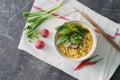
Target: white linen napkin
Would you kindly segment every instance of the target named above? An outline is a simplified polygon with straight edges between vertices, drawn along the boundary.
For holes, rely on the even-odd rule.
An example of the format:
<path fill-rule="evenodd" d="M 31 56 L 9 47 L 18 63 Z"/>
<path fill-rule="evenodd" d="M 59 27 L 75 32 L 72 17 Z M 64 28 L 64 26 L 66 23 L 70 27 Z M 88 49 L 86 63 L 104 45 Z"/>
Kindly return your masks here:
<path fill-rule="evenodd" d="M 120 55 L 101 35 L 97 34 L 97 37 L 98 41 L 96 49 L 93 55 L 99 54 L 99 57 L 94 59 L 94 60 L 96 59 L 103 58 L 103 60 L 96 64 L 92 66 L 88 66 L 76 71 L 73 70 L 74 68 L 79 62 L 67 60 L 62 57 L 57 51 L 54 44 L 55 28 L 55 27 L 60 25 L 69 20 L 78 20 L 82 22 L 83 22 L 89 26 L 92 26 L 85 18 L 80 15 L 79 11 L 83 11 L 89 15 L 98 25 L 100 25 L 103 30 L 108 34 L 113 37 L 114 37 L 114 39 L 119 45 L 120 41 L 120 36 L 118 35 L 116 35 L 116 33 L 119 34 L 120 32 L 120 25 L 102 16 L 85 6 L 79 2 L 75 0 L 66 0 L 65 4 L 62 6 L 65 8 L 70 7 L 71 5 L 71 9 L 68 10 L 76 9 L 78 11 L 75 11 L 68 15 L 64 17 L 58 18 L 54 18 L 56 17 L 47 20 L 40 25 L 39 28 L 40 30 L 44 28 L 45 28 L 49 29 L 50 33 L 50 35 L 47 39 L 41 38 L 46 44 L 46 46 L 45 48 L 41 50 L 37 50 L 34 46 L 35 42 L 29 43 L 27 39 L 24 30 L 18 48 L 27 52 L 41 60 L 59 69 L 76 78 L 80 80 L 109 80 L 119 65 L 120 63 Z M 36 0 L 31 11 L 37 11 L 41 9 L 48 9 L 54 7 L 59 0 Z M 65 11 L 67 9 L 65 9 L 55 12 L 60 15 L 62 15 Z"/>

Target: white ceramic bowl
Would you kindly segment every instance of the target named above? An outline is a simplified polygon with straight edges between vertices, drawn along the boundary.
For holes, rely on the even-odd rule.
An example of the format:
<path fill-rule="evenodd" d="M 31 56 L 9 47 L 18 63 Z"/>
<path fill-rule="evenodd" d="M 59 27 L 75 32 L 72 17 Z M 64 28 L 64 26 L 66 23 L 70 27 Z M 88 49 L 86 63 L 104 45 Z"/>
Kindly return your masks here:
<path fill-rule="evenodd" d="M 87 29 L 88 27 L 88 29 L 92 35 L 93 40 L 93 44 L 91 49 L 88 53 L 88 54 L 82 57 L 78 58 L 71 58 L 66 56 L 62 54 L 60 53 L 62 52 L 58 49 L 57 45 L 55 44 L 57 50 L 60 55 L 62 55 L 64 58 L 76 61 L 82 61 L 90 57 L 94 52 L 96 48 L 97 43 L 97 39 L 96 34 L 91 26 L 87 26 L 85 23 L 77 21 L 69 21 L 72 22 L 77 22 L 81 24 L 86 26 Z M 56 37 L 57 33 L 56 31 L 55 40 L 54 38 L 56 44 L 56 38 L 57 36 Z"/>

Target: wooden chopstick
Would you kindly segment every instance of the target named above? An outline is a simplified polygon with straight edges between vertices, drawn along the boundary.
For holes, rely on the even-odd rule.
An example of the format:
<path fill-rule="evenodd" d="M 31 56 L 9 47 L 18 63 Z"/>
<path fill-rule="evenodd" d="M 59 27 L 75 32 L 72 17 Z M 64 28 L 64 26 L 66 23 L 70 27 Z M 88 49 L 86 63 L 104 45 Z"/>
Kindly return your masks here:
<path fill-rule="evenodd" d="M 100 26 L 95 23 L 88 15 L 83 12 L 79 13 L 90 22 L 93 26 L 94 27 L 99 31 L 102 35 L 114 48 L 120 52 L 120 47 L 107 35 Z"/>

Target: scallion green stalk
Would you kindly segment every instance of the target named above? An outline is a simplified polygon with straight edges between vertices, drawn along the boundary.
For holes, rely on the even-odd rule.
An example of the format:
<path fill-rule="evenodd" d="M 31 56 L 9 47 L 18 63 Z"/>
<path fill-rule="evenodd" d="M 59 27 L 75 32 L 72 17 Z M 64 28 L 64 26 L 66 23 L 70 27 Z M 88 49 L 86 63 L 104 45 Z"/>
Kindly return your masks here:
<path fill-rule="evenodd" d="M 26 32 L 27 37 L 29 40 L 30 41 L 34 40 L 35 39 L 39 39 L 39 35 L 38 26 L 44 21 L 50 17 L 51 15 L 52 14 L 59 9 L 62 4 L 63 4 L 65 0 L 61 0 L 59 4 L 55 7 L 49 10 L 43 10 L 36 12 L 23 12 L 23 15 L 26 20 L 26 21 L 28 24 L 24 29 Z"/>

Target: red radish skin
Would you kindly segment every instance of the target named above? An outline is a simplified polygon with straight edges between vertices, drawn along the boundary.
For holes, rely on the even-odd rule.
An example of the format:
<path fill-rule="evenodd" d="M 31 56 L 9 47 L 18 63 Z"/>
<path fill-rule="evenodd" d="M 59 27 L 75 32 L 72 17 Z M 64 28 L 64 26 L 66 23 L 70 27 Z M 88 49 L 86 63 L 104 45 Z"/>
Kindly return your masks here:
<path fill-rule="evenodd" d="M 71 44 L 71 48 L 74 48 L 75 49 L 79 47 L 79 45 L 75 45 Z"/>
<path fill-rule="evenodd" d="M 35 44 L 35 47 L 38 49 L 43 49 L 45 47 L 45 43 L 44 42 L 39 40 L 39 42 L 38 40 Z"/>
<path fill-rule="evenodd" d="M 68 47 L 72 44 L 68 41 L 67 40 L 64 44 L 63 43 L 64 47 Z"/>
<path fill-rule="evenodd" d="M 47 38 L 48 37 L 50 32 L 49 31 L 48 29 L 43 29 L 40 33 L 42 37 Z"/>

